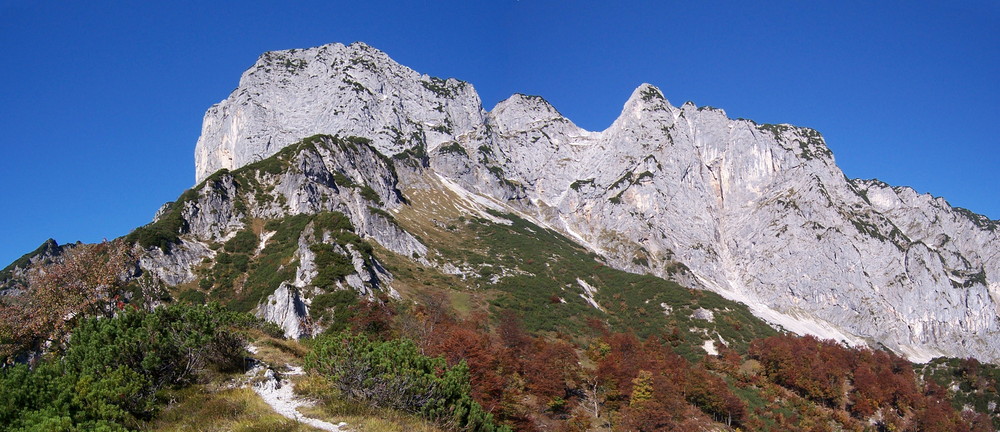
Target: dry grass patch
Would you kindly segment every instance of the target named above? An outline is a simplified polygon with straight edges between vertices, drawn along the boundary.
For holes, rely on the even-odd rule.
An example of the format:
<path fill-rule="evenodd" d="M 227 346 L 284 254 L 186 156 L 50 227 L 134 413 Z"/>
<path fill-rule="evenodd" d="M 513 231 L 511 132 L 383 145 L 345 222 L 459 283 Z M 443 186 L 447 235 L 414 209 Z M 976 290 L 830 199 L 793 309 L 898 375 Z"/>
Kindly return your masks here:
<path fill-rule="evenodd" d="M 273 367 L 281 368 L 288 364 L 301 365 L 304 357 L 309 352 L 309 348 L 298 341 L 294 340 L 288 340 L 271 337 L 259 331 L 253 331 L 248 335 L 254 346 L 257 347 L 257 353 L 251 356 Z"/>
<path fill-rule="evenodd" d="M 420 418 L 414 415 L 394 410 L 375 408 L 367 405 L 351 402 L 343 399 L 330 381 L 324 377 L 312 375 L 306 375 L 293 378 L 295 393 L 301 397 L 314 401 L 315 405 L 298 408 L 300 412 L 304 415 L 336 424 L 345 421 L 351 431 L 368 432 L 446 432 L 441 428 L 432 422 Z"/>
<path fill-rule="evenodd" d="M 406 189 L 403 194 L 408 197 L 409 205 L 401 207 L 399 212 L 394 217 L 403 229 L 411 233 L 417 234 L 434 249 L 448 248 L 461 244 L 468 248 L 472 239 L 464 228 L 470 219 L 476 217 L 477 213 L 472 207 L 479 206 L 468 202 L 450 190 L 436 179 L 428 179 L 428 181 L 435 183 L 436 187 L 424 189 Z"/>
<path fill-rule="evenodd" d="M 168 397 L 173 400 L 161 412 L 155 420 L 146 425 L 145 430 L 166 431 L 198 431 L 205 432 L 226 431 L 253 432 L 257 431 L 294 432 L 317 431 L 316 429 L 284 417 L 274 412 L 253 390 L 248 388 L 216 389 L 208 385 L 196 385 L 171 393 Z"/>
<path fill-rule="evenodd" d="M 471 286 L 469 280 L 464 280 L 458 276 L 442 273 L 439 269 L 431 267 L 425 267 L 419 263 L 394 253 L 374 243 L 374 254 L 377 258 L 394 276 L 391 285 L 404 299 L 418 301 L 429 293 L 439 293 L 444 295 L 450 302 L 453 309 L 462 317 L 467 317 L 477 311 L 488 311 L 490 301 L 496 294 L 491 291 Z"/>

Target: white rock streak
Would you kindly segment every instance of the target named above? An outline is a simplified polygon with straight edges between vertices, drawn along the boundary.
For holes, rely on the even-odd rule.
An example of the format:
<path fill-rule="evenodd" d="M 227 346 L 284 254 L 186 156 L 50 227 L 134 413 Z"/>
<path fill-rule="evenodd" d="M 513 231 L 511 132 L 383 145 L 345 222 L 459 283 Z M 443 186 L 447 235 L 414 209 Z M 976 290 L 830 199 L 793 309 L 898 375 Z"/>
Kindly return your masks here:
<path fill-rule="evenodd" d="M 719 355 L 718 351 L 715 346 L 715 342 L 713 340 L 709 339 L 705 340 L 702 346 L 703 350 L 705 350 L 707 354 L 712 355 Z"/>
<path fill-rule="evenodd" d="M 605 311 L 603 307 L 598 304 L 594 298 L 594 296 L 597 292 L 597 289 L 581 279 L 577 279 L 577 281 L 584 291 L 585 292 L 579 295 L 593 307 L 598 310 Z"/>

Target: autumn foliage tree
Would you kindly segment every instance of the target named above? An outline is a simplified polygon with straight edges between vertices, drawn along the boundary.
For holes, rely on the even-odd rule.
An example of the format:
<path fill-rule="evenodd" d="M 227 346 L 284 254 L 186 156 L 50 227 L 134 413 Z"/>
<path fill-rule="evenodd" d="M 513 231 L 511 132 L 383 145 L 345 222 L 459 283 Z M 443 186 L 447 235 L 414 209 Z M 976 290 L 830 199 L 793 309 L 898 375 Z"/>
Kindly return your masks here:
<path fill-rule="evenodd" d="M 452 312 L 443 296 L 429 295 L 407 313 L 389 314 L 400 317 L 396 323 L 402 335 L 416 341 L 422 352 L 432 357 L 441 356 L 452 366 L 463 362 L 468 366 L 472 396 L 486 410 L 517 431 L 543 430 L 542 423 L 550 422 L 552 416 L 564 415 L 568 409 L 567 392 L 576 376 L 579 364 L 574 346 L 565 341 L 531 335 L 525 331 L 517 317 L 512 314 L 503 314 L 496 325 L 484 314 L 476 313 L 461 319 Z"/>
<path fill-rule="evenodd" d="M 910 362 L 891 353 L 866 349 L 849 348 L 832 341 L 819 340 L 812 336 L 798 337 L 785 335 L 758 340 L 751 344 L 748 355 L 760 361 L 769 379 L 778 384 L 793 390 L 807 398 L 834 409 L 845 409 L 854 417 L 862 420 L 877 419 L 884 427 L 895 430 L 926 431 L 965 431 L 987 423 L 988 419 L 977 417 L 965 419 L 950 405 L 948 392 L 931 382 L 921 387 Z"/>
<path fill-rule="evenodd" d="M 771 378 L 778 384 L 796 390 L 808 398 L 832 406 L 843 406 L 844 402 L 846 380 L 851 368 L 850 350 L 830 341 L 822 341 L 810 336 L 795 338 L 778 336 L 755 341 L 750 348 L 750 355 L 760 361 Z"/>
<path fill-rule="evenodd" d="M 26 290 L 20 294 L 0 297 L 0 358 L 9 361 L 16 355 L 51 341 L 57 349 L 66 335 L 84 318 L 96 316 L 112 317 L 124 306 L 124 278 L 130 262 L 127 244 L 120 241 L 104 242 L 92 245 L 79 245 L 67 249 L 56 263 L 31 269 Z"/>
<path fill-rule="evenodd" d="M 788 335 L 756 340 L 745 353 L 720 345 L 718 354 L 691 360 L 674 351 L 677 339 L 670 334 L 653 335 L 642 340 L 631 333 L 613 333 L 595 319 L 587 323 L 592 336 L 581 338 L 589 345 L 582 350 L 560 335 L 527 333 L 516 314 L 508 311 L 493 317 L 477 311 L 462 318 L 452 310 L 446 295 L 427 294 L 414 304 L 397 303 L 386 299 L 362 300 L 352 308 L 352 330 L 386 342 L 399 338 L 412 340 L 422 355 L 442 358 L 448 367 L 467 366 L 471 398 L 502 424 L 519 431 L 559 430 L 580 431 L 593 429 L 631 431 L 709 430 L 723 428 L 747 430 L 816 431 L 835 430 L 862 430 L 872 422 L 887 430 L 911 431 L 928 430 L 980 431 L 993 430 L 988 415 L 958 414 L 950 405 L 947 391 L 918 381 L 911 363 L 888 352 L 851 348 L 830 341 Z M 968 360 L 961 371 L 975 377 L 978 365 Z M 586 357 L 582 363 L 577 353 L 582 351 Z"/>
<path fill-rule="evenodd" d="M 602 342 L 608 348 L 598 351 L 596 376 L 608 390 L 607 395 L 609 408 L 620 410 L 619 425 L 624 430 L 658 431 L 663 430 L 692 430 L 698 424 L 708 424 L 713 420 L 732 425 L 740 425 L 748 415 L 745 403 L 735 395 L 721 377 L 707 370 L 700 364 L 694 364 L 673 352 L 669 345 L 653 337 L 641 342 L 633 334 L 615 333 L 605 335 Z"/>

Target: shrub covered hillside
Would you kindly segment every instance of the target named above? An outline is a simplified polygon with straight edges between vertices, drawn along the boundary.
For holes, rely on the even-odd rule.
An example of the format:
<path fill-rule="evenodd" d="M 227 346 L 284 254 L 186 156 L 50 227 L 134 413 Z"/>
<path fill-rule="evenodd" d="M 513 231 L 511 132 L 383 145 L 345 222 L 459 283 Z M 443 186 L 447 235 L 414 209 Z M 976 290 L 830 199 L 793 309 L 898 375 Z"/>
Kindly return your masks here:
<path fill-rule="evenodd" d="M 9 365 L 0 372 L 0 424 L 5 431 L 108 431 L 141 429 L 144 422 L 153 418 L 164 401 L 157 396 L 161 390 L 191 384 L 203 370 L 242 371 L 244 364 L 244 342 L 237 331 L 261 324 L 251 317 L 226 311 L 216 307 L 175 305 L 158 308 L 152 312 L 126 310 L 111 318 L 94 317 L 81 321 L 73 331 L 64 346 L 45 355 L 31 366 L 25 364 Z"/>
<path fill-rule="evenodd" d="M 786 335 L 756 340 L 744 353 L 720 346 L 720 353 L 689 361 L 674 350 L 668 334 L 652 335 L 642 339 L 631 333 L 609 332 L 597 321 L 591 323 L 592 336 L 586 346 L 576 345 L 560 335 L 541 337 L 527 332 L 513 313 L 492 319 L 479 315 L 459 319 L 441 298 L 430 298 L 417 307 L 402 303 L 361 301 L 352 308 L 350 334 L 338 333 L 320 338 L 308 364 L 312 371 L 333 379 L 346 397 L 391 406 L 419 405 L 416 401 L 439 400 L 430 383 L 467 368 L 472 399 L 499 423 L 522 431 L 549 430 L 681 431 L 696 430 L 817 431 L 988 431 L 995 430 L 989 416 L 953 408 L 947 391 L 935 383 L 917 378 L 912 364 L 887 352 L 847 348 L 830 341 Z M 429 360 L 415 361 L 417 347 L 424 355 L 443 358 L 437 367 Z M 446 419 L 443 424 L 461 427 L 464 418 Z"/>
<path fill-rule="evenodd" d="M 324 377 L 334 381 L 339 391 L 346 397 L 374 405 L 412 412 L 455 429 L 489 432 L 496 431 L 510 431 L 510 427 L 494 425 L 493 417 L 471 398 L 468 368 L 464 361 L 450 367 L 444 358 L 423 355 L 414 343 L 405 339 L 385 341 L 371 340 L 364 334 L 342 333 L 318 339 L 311 354 L 306 359 L 307 367 Z"/>
<path fill-rule="evenodd" d="M 644 327 L 640 336 L 619 321 L 591 316 L 572 335 L 548 326 L 526 327 L 522 315 L 497 303 L 457 309 L 453 288 L 421 284 L 423 289 L 410 291 L 405 299 L 363 298 L 350 291 L 333 291 L 327 302 L 327 320 L 336 321 L 325 333 L 294 348 L 280 341 L 271 343 L 297 355 L 307 371 L 309 382 L 327 383 L 316 409 L 333 416 L 344 415 L 345 407 L 364 406 L 424 419 L 444 430 L 584 431 L 756 430 L 763 431 L 994 431 L 991 417 L 963 408 L 989 407 L 993 369 L 967 360 L 952 370 L 945 361 L 921 367 L 919 376 L 911 363 L 886 352 L 854 349 L 808 337 L 773 335 L 730 347 L 714 343 L 719 355 L 694 355 L 691 342 L 669 330 Z M 166 306 L 146 310 L 142 288 L 99 277 L 118 270 L 124 252 L 113 243 L 79 247 L 44 274 L 39 273 L 23 295 L 2 300 L 8 313 L 0 317 L 7 366 L 0 373 L 0 422 L 4 430 L 142 430 L 169 423 L 158 418 L 166 410 L 173 413 L 212 392 L 229 392 L 238 381 L 209 388 L 202 384 L 216 373 L 244 373 L 246 330 L 265 326 L 252 317 L 217 306 L 187 305 L 165 297 Z M 98 289 L 93 301 L 72 305 L 65 298 L 78 298 Z M 200 386 L 198 392 L 181 391 L 191 385 Z M 240 425 L 264 424 L 244 419 Z M 965 392 L 959 400 L 953 387 Z"/>
<path fill-rule="evenodd" d="M 964 410 L 973 410 L 977 412 L 988 413 L 995 424 L 1000 424 L 1000 367 L 994 364 L 982 363 L 975 359 L 938 358 L 926 364 L 917 365 L 917 372 L 925 381 L 934 383 L 940 386 L 942 392 L 947 392 L 954 408 Z"/>

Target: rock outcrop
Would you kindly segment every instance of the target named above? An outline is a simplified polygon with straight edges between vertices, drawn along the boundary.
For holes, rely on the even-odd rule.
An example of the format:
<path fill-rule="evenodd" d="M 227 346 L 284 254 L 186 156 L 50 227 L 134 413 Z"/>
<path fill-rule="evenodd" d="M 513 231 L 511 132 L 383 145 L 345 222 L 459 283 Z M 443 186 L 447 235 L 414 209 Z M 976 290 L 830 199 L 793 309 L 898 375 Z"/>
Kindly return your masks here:
<path fill-rule="evenodd" d="M 16 295 L 20 293 L 27 287 L 28 279 L 28 273 L 31 267 L 36 265 L 59 260 L 63 253 L 65 248 L 75 246 L 73 245 L 59 245 L 55 240 L 50 238 L 33 251 L 28 253 L 16 260 L 0 271 L 0 295 Z"/>
<path fill-rule="evenodd" d="M 311 334 L 307 324 L 307 320 L 309 316 L 308 306 L 303 299 L 298 288 L 291 286 L 287 283 L 282 283 L 258 308 L 257 315 L 265 320 L 278 324 L 284 332 L 286 337 L 297 338 Z"/>

